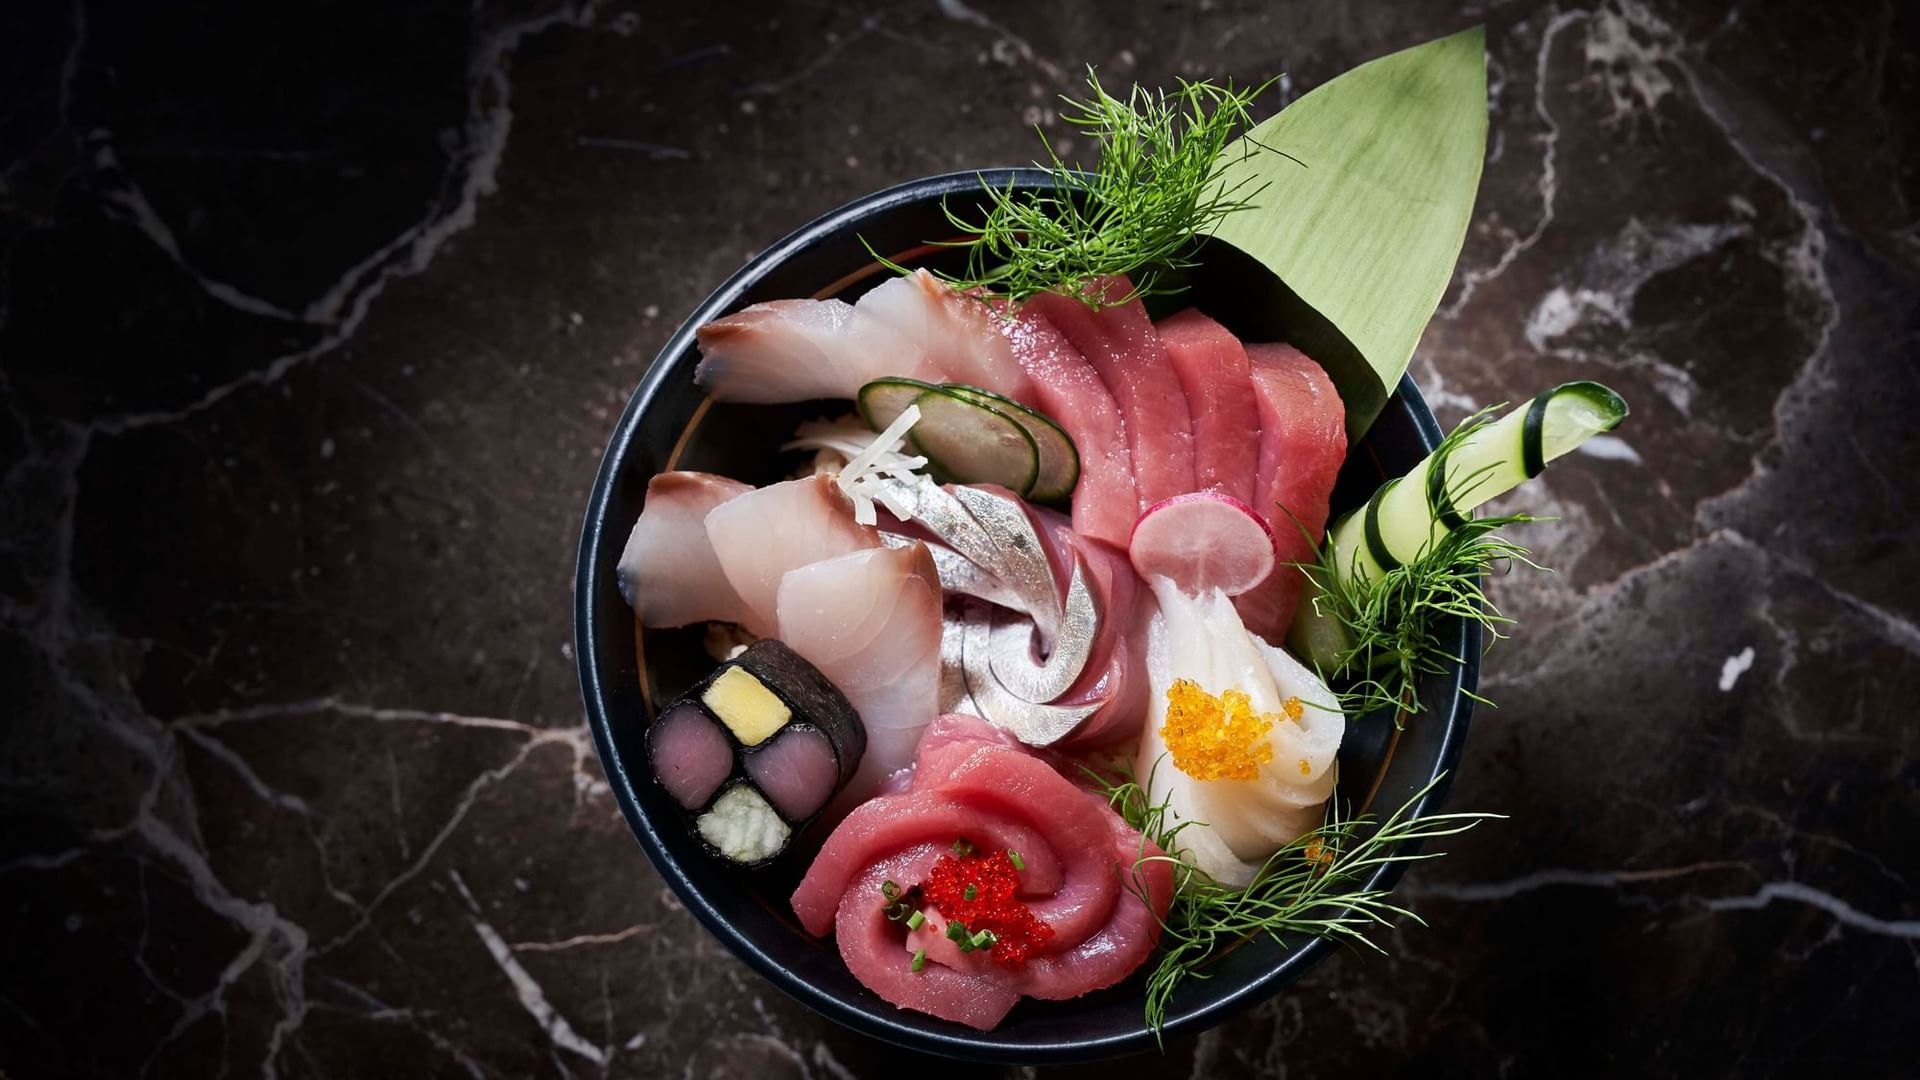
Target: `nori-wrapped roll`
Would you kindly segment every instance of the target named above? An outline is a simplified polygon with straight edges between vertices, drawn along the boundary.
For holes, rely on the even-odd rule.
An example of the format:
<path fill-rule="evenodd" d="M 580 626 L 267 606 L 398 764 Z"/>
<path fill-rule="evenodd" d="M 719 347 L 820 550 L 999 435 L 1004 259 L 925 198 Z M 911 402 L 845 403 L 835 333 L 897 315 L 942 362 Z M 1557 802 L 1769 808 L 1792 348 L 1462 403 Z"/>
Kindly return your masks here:
<path fill-rule="evenodd" d="M 851 704 L 818 669 L 776 639 L 757 641 L 664 709 L 648 733 L 649 757 L 659 783 L 691 817 L 691 828 L 719 855 L 746 867 L 772 861 L 854 775 L 866 745 L 865 729 Z"/>

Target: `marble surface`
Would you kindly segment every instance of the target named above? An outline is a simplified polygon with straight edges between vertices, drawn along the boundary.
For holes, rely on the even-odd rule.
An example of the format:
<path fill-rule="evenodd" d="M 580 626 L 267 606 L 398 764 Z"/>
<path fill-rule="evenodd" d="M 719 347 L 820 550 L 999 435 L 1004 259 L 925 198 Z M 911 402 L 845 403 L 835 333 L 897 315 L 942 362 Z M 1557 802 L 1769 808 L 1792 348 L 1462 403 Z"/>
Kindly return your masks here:
<path fill-rule="evenodd" d="M 1568 377 L 1605 378 L 1634 402 L 1631 425 L 1550 471 L 1524 505 L 1559 518 L 1526 534 L 1555 572 L 1499 583 L 1522 632 L 1495 650 L 1452 805 L 1512 814 L 1411 876 L 1400 894 L 1432 923 L 1387 934 L 1388 958 L 1341 954 L 1250 1015 L 1101 1075 L 1895 1074 L 1912 1069 L 1920 1007 L 1920 662 L 1920 444 L 1920 149 L 1920 13 L 1905 3 L 1199 3 L 622 4 L 326 2 L 254 5 L 26 1 L 0 13 L 0 399 L 0 683 L 0 1068 L 8 1077 L 276 1075 L 989 1076 L 997 1070 L 909 1060 L 812 1017 L 719 950 L 662 888 L 614 809 L 582 722 L 570 642 L 569 581 L 584 498 L 613 418 L 672 325 L 746 256 L 807 217 L 894 180 L 1022 159 L 1081 64 L 1155 84 L 1177 73 L 1257 79 L 1285 69 L 1290 97 L 1363 59 L 1483 20 L 1489 25 L 1493 128 L 1484 187 L 1459 271 L 1413 367 L 1446 419 Z"/>

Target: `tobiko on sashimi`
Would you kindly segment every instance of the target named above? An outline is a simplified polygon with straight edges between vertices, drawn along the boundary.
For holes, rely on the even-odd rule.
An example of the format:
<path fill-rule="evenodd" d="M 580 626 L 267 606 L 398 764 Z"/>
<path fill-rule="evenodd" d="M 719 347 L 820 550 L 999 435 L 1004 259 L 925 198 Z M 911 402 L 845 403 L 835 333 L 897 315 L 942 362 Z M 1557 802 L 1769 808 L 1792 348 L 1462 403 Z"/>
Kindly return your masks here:
<path fill-rule="evenodd" d="M 1424 461 L 1356 506 L 1333 506 L 1337 477 L 1380 404 L 1365 379 L 1396 381 L 1405 352 L 1311 348 L 1240 328 L 1268 326 L 1184 279 L 1219 236 L 1236 236 L 1298 298 L 1331 307 L 1312 259 L 1262 236 L 1263 215 L 1282 216 L 1297 169 L 1364 170 L 1367 161 L 1315 157 L 1311 126 L 1280 116 L 1234 143 L 1257 94 L 1201 83 L 1115 98 L 1098 84 L 1065 114 L 1102 148 L 1090 171 L 1056 167 L 1048 188 L 987 190 L 985 220 L 963 219 L 964 275 L 903 267 L 853 300 L 785 298 L 752 305 L 699 326 L 697 385 L 714 400 L 755 405 L 817 401 L 819 417 L 795 429 L 775 484 L 679 470 L 656 474 L 617 568 L 621 593 L 645 628 L 716 625 L 713 671 L 660 709 L 646 734 L 651 774 L 711 855 L 749 875 L 787 866 L 791 910 L 808 933 L 832 938 L 850 973 L 887 1003 L 979 1030 L 995 1029 L 1025 998 L 1060 1002 L 1141 974 L 1146 1017 L 1156 1028 L 1175 989 L 1244 937 L 1313 933 L 1352 939 L 1398 910 L 1358 884 L 1366 868 L 1405 859 L 1408 842 L 1460 832 L 1486 815 L 1374 814 L 1342 789 L 1340 752 L 1348 732 L 1419 722 L 1414 681 L 1455 664 L 1436 629 L 1443 618 L 1486 618 L 1480 574 L 1521 550 L 1492 531 L 1522 518 L 1473 518 L 1472 510 L 1625 416 L 1625 403 L 1596 383 L 1557 386 L 1504 418 L 1473 416 Z M 1458 233 L 1406 258 L 1408 288 L 1431 294 L 1382 319 L 1426 319 L 1458 250 Z M 1381 226 L 1366 258 L 1384 265 L 1409 241 Z M 1420 64 L 1457 63 L 1462 39 L 1451 38 Z M 1323 205 L 1320 228 L 1350 226 Z"/>

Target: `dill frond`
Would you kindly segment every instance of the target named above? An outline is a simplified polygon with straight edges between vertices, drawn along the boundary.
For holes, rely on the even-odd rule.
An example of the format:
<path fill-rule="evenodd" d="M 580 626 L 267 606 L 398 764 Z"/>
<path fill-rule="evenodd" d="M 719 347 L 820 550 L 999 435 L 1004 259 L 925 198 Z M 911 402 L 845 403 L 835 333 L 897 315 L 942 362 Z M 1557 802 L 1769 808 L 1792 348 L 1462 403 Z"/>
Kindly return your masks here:
<path fill-rule="evenodd" d="M 1526 548 L 1498 534 L 1503 528 L 1542 520 L 1526 513 L 1470 518 L 1451 531 L 1436 524 L 1418 555 L 1393 569 L 1369 576 L 1358 570 L 1359 551 L 1340 552 L 1330 530 L 1314 564 L 1295 564 L 1314 584 L 1304 599 L 1320 618 L 1331 620 L 1344 635 L 1345 645 L 1319 674 L 1336 688 L 1342 711 L 1353 718 L 1379 710 L 1393 710 L 1396 726 L 1423 709 L 1416 687 L 1422 675 L 1443 675 L 1465 660 L 1450 650 L 1442 637 L 1444 620 L 1455 616 L 1479 624 L 1491 642 L 1505 638 L 1501 628 L 1514 624 L 1489 598 L 1484 587 L 1487 576 L 1517 563 L 1541 570 Z M 1492 406 L 1464 419 L 1437 447 L 1433 456 L 1440 459 L 1505 406 Z M 1484 479 L 1484 472 L 1468 475 L 1453 484 L 1455 500 L 1462 499 Z M 1474 700 L 1490 706 L 1494 703 L 1469 691 Z"/>
<path fill-rule="evenodd" d="M 1418 850 L 1425 841 L 1456 835 L 1503 815 L 1473 812 L 1421 815 L 1415 810 L 1445 777 L 1443 772 L 1382 820 L 1368 814 L 1347 816 L 1338 794 L 1328 800 L 1325 822 L 1269 857 L 1251 884 L 1242 889 L 1218 884 L 1175 853 L 1179 831 L 1197 823 L 1173 820 L 1166 802 L 1151 803 L 1146 786 L 1131 775 L 1110 778 L 1091 773 L 1114 810 L 1144 838 L 1135 864 L 1128 876 L 1127 889 L 1150 904 L 1144 871 L 1152 863 L 1167 863 L 1173 870 L 1174 897 L 1162 928 L 1159 956 L 1147 978 L 1145 1020 L 1158 1037 L 1174 994 L 1188 980 L 1210 977 L 1202 969 L 1219 954 L 1245 940 L 1266 935 L 1286 948 L 1290 937 L 1320 937 L 1385 953 L 1368 933 L 1401 917 L 1425 925 L 1417 914 L 1388 900 L 1388 890 L 1359 887 L 1376 867 L 1436 858 L 1445 852 Z M 1165 855 L 1149 855 L 1144 842 L 1151 840 Z"/>
<path fill-rule="evenodd" d="M 988 210 L 980 221 L 942 205 L 947 219 L 965 238 L 941 243 L 968 252 L 965 273 L 939 276 L 956 288 L 1017 303 L 1046 290 L 1072 295 L 1094 308 L 1119 305 L 1138 297 L 1174 291 L 1162 275 L 1195 265 L 1191 241 L 1229 214 L 1247 208 L 1265 186 L 1251 187 L 1251 178 L 1225 185 L 1219 177 L 1228 160 L 1221 156 L 1238 129 L 1251 123 L 1250 105 L 1274 80 L 1248 90 L 1180 79 L 1176 91 L 1149 91 L 1135 84 L 1123 99 L 1107 92 L 1090 66 L 1088 97 L 1063 97 L 1062 119 L 1098 144 L 1098 158 L 1092 170 L 1063 162 L 1044 132 L 1038 129 L 1046 160 L 1034 163 L 1049 174 L 1055 186 L 1046 190 L 999 189 L 982 181 Z M 1088 286 L 1094 278 L 1139 272 L 1126 296 L 1109 296 Z M 899 273 L 908 270 L 875 253 L 876 258 Z M 1256 152 L 1250 140 L 1243 142 L 1242 155 Z"/>

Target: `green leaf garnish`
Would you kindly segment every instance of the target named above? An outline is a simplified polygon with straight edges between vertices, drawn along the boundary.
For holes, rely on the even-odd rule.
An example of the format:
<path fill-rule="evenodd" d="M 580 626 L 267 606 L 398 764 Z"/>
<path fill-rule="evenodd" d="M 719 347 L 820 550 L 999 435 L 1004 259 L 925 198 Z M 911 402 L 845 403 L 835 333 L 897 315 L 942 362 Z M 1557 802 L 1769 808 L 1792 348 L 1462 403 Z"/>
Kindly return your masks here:
<path fill-rule="evenodd" d="M 1237 152 L 1223 154 L 1236 132 L 1251 122 L 1250 105 L 1274 80 L 1249 90 L 1181 79 L 1176 91 L 1149 91 L 1135 84 L 1123 99 L 1107 92 L 1090 66 L 1086 99 L 1063 96 L 1061 118 L 1098 144 L 1097 163 L 1091 170 L 1064 163 L 1043 131 L 1039 132 L 1046 160 L 1034 164 L 1049 174 L 1055 186 L 1047 190 L 983 187 L 989 205 L 983 221 L 943 208 L 949 221 L 965 238 L 940 244 L 967 250 L 967 270 L 961 275 L 938 274 L 956 288 L 1017 302 L 1047 290 L 1073 295 L 1094 308 L 1123 304 L 1141 296 L 1175 290 L 1161 281 L 1163 273 L 1195 266 L 1190 242 L 1230 214 L 1249 206 L 1266 182 L 1218 182 L 1226 166 L 1264 146 L 1242 138 Z M 1126 296 L 1107 296 L 1085 287 L 1092 278 L 1142 271 Z M 910 272 L 874 251 L 875 258 L 899 273 Z"/>
<path fill-rule="evenodd" d="M 1354 570 L 1359 552 L 1340 549 L 1330 534 L 1315 564 L 1294 564 L 1314 582 L 1304 599 L 1322 625 L 1315 632 L 1340 643 L 1330 650 L 1290 642 L 1336 690 L 1342 711 L 1353 718 L 1381 709 L 1393 710 L 1396 726 L 1422 709 L 1416 681 L 1426 675 L 1442 675 L 1465 661 L 1448 647 L 1443 637 L 1445 620 L 1456 616 L 1479 624 L 1492 641 L 1505 637 L 1500 628 L 1513 624 L 1484 592 L 1486 574 L 1517 562 L 1541 570 L 1526 548 L 1498 534 L 1502 528 L 1541 520 L 1526 513 L 1466 518 L 1462 524 L 1431 539 L 1415 558 L 1371 578 Z M 1441 441 L 1433 455 L 1444 455 L 1503 408 L 1495 405 L 1469 416 Z M 1478 473 L 1455 481 L 1455 494 L 1462 497 L 1481 481 Z M 1473 700 L 1492 707 L 1492 701 L 1467 690 Z"/>
<path fill-rule="evenodd" d="M 1357 887 L 1376 866 L 1436 858 L 1444 852 L 1398 853 L 1399 846 L 1463 833 L 1483 821 L 1505 816 L 1478 812 L 1419 815 L 1415 810 L 1445 776 L 1437 776 L 1382 821 L 1369 814 L 1345 817 L 1337 794 L 1328 801 L 1325 822 L 1272 855 L 1248 887 L 1221 886 L 1177 854 L 1147 855 L 1146 840 L 1173 853 L 1179 832 L 1193 822 L 1172 823 L 1168 803 L 1150 804 L 1147 786 L 1125 773 L 1117 782 L 1090 772 L 1115 811 L 1143 836 L 1138 858 L 1128 877 L 1127 888 L 1150 905 L 1143 868 L 1160 861 L 1173 867 L 1174 897 L 1163 925 L 1160 957 L 1147 979 L 1145 1020 L 1158 1037 L 1173 993 L 1189 978 L 1206 978 L 1200 969 L 1224 950 L 1248 938 L 1265 935 L 1286 947 L 1288 935 L 1305 935 L 1360 945 L 1385 954 L 1367 935 L 1372 928 L 1389 926 L 1394 915 L 1425 925 L 1416 913 L 1387 901 L 1388 890 Z"/>

